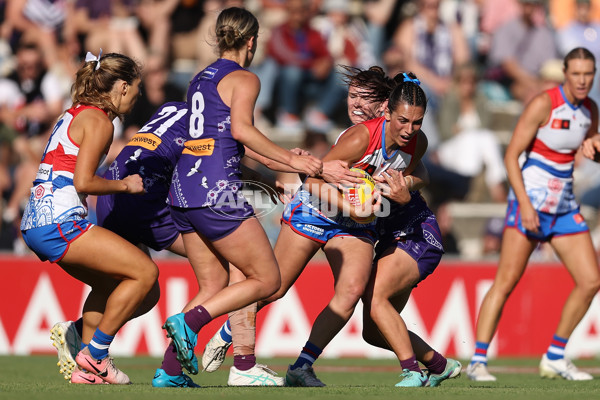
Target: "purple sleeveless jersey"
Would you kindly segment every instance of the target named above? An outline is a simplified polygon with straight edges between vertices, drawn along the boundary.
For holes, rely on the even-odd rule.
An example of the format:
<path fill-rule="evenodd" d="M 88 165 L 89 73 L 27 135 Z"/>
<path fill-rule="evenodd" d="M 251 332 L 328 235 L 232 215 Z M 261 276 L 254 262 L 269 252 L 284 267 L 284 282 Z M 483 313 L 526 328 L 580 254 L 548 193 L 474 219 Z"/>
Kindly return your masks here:
<path fill-rule="evenodd" d="M 167 202 L 172 206 L 182 208 L 194 208 L 214 206 L 224 200 L 240 197 L 241 180 L 240 161 L 244 154 L 244 146 L 231 136 L 230 108 L 223 102 L 217 90 L 217 85 L 227 74 L 244 68 L 234 62 L 224 59 L 219 59 L 194 77 L 190 84 L 187 95 L 189 111 L 188 117 L 189 126 L 183 151 L 175 168 Z"/>
<path fill-rule="evenodd" d="M 123 193 L 99 196 L 97 203 L 97 212 L 98 224 L 116 233 L 135 244 L 142 243 L 158 251 L 169 246 L 179 234 L 173 224 L 166 200 L 171 182 L 171 178 L 174 167 L 182 151 L 188 129 L 187 122 L 188 107 L 186 102 L 170 102 L 163 105 L 126 145 L 104 174 L 104 179 L 119 180 L 129 175 L 138 174 L 142 177 L 146 194 L 142 195 L 132 195 Z"/>

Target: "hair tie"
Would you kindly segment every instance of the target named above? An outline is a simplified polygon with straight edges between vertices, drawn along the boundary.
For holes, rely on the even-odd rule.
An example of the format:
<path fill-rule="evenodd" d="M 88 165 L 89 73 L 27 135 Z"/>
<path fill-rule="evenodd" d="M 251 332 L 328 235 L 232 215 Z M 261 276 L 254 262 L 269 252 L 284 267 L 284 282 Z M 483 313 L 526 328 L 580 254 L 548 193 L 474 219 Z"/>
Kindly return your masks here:
<path fill-rule="evenodd" d="M 100 59 L 102 55 L 102 49 L 100 48 L 99 54 L 97 57 L 90 52 L 88 51 L 86 55 L 85 62 L 97 62 L 97 63 L 94 69 L 97 70 L 99 69 L 100 65 Z"/>
<path fill-rule="evenodd" d="M 404 78 L 403 82 L 410 82 L 415 83 L 415 84 L 420 86 L 420 81 L 416 78 L 410 78 L 407 73 L 403 73 Z"/>

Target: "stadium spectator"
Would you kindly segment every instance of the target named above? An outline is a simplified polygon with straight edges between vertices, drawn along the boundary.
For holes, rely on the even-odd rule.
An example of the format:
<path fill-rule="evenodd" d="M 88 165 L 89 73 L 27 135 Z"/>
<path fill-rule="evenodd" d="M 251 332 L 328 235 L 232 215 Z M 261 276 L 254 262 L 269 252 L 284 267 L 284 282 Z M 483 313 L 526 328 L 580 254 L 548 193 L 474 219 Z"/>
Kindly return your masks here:
<path fill-rule="evenodd" d="M 150 57 L 143 70 L 141 96 L 130 113 L 124 117 L 123 128 L 124 131 L 123 138 L 127 142 L 143 126 L 150 120 L 150 118 L 161 105 L 167 102 L 184 100 L 184 91 L 174 84 L 168 81 L 168 77 L 169 71 L 163 62 L 161 57 Z"/>
<path fill-rule="evenodd" d="M 386 26 L 391 18 L 397 2 L 396 0 L 367 0 L 362 2 L 362 11 L 361 13 L 364 18 L 368 33 L 368 41 L 371 47 L 371 51 L 375 59 L 374 65 L 383 65 L 382 58 L 387 42 Z"/>
<path fill-rule="evenodd" d="M 557 57 L 557 49 L 553 33 L 547 25 L 536 20 L 537 14 L 543 6 L 542 0 L 520 0 L 521 15 L 509 21 L 494 31 L 488 59 L 488 68 L 486 72 L 486 79 L 494 81 L 501 85 L 512 97 L 522 102 L 526 103 L 542 89 L 540 78 L 538 73 L 544 62 Z"/>
<path fill-rule="evenodd" d="M 577 0 L 547 0 L 548 8 L 548 16 L 555 30 L 561 30 L 576 20 L 577 20 Z M 591 21 L 600 22 L 600 0 L 590 0 L 589 17 Z"/>
<path fill-rule="evenodd" d="M 79 8 L 82 19 L 79 27 L 86 35 L 85 48 L 92 49 L 102 48 L 106 51 L 123 53 L 129 55 L 143 64 L 146 60 L 148 52 L 146 44 L 139 31 L 140 22 L 136 15 L 137 0 L 111 0 L 108 4 L 108 9 L 100 4 L 106 2 L 99 2 L 80 0 Z"/>
<path fill-rule="evenodd" d="M 428 96 L 429 106 L 437 110 L 442 96 L 446 94 L 450 87 L 452 80 L 452 73 L 455 66 L 463 64 L 470 60 L 470 54 L 464 33 L 457 23 L 447 24 L 440 19 L 440 0 L 418 0 L 418 13 L 403 22 L 396 31 L 393 38 L 393 45 L 399 53 L 399 58 L 396 65 L 390 66 L 392 68 L 414 72 L 419 77 Z"/>
<path fill-rule="evenodd" d="M 576 19 L 563 28 L 558 30 L 556 34 L 558 47 L 561 57 L 565 55 L 572 49 L 578 47 L 584 47 L 591 51 L 597 59 L 600 59 L 600 22 L 592 20 L 591 8 L 591 4 L 590 0 L 576 0 Z M 596 71 L 595 82 L 589 96 L 595 100 L 600 102 L 600 71 Z"/>
<path fill-rule="evenodd" d="M 491 200 L 497 202 L 504 202 L 507 194 L 506 187 L 506 177 L 502 160 L 503 155 L 500 143 L 494 133 L 488 129 L 491 118 L 488 101 L 484 94 L 478 90 L 478 75 L 475 66 L 471 64 L 465 64 L 455 69 L 453 85 L 448 94 L 444 97 L 439 115 L 439 127 L 443 139 L 432 158 L 438 159 L 439 165 L 464 177 L 468 180 L 466 197 L 472 189 L 472 181 L 485 171 L 485 180 Z M 431 173 L 432 188 L 439 183 Z"/>
<path fill-rule="evenodd" d="M 10 143 L 11 147 L 6 149 L 8 160 L 15 160 L 13 186 L 7 205 L 3 212 L 3 219 L 10 223 L 17 221 L 21 214 L 21 207 L 28 196 L 30 183 L 35 176 L 41 155 L 45 145 L 49 128 L 62 111 L 63 103 L 66 97 L 59 80 L 55 74 L 45 68 L 42 53 L 35 43 L 21 43 L 16 50 L 16 61 L 15 70 L 5 78 L 0 78 L 0 120 L 4 127 L 6 143 Z M 18 238 L 14 244 L 18 247 L 21 243 Z"/>
<path fill-rule="evenodd" d="M 306 119 L 307 127 L 312 130 L 325 133 L 334 127 L 330 119 L 338 105 L 340 98 L 339 83 L 333 68 L 333 60 L 327 48 L 327 44 L 319 32 L 310 27 L 311 15 L 308 0 L 290 0 L 286 3 L 287 19 L 285 23 L 273 29 L 267 48 L 267 56 L 275 61 L 278 67 L 276 76 L 260 76 L 261 80 L 277 78 L 277 91 L 276 98 L 279 105 L 277 120 L 277 127 L 284 133 L 292 135 L 298 135 L 303 131 L 302 114 L 304 104 L 310 104 Z"/>
<path fill-rule="evenodd" d="M 34 42 L 43 53 L 43 60 L 46 68 L 50 68 L 56 64 L 59 60 L 59 52 L 58 47 L 62 37 L 62 30 L 67 14 L 68 4 L 68 0 L 7 0 L 6 3 L 5 15 L 7 23 L 4 28 L 11 32 L 2 32 L 4 36 L 10 38 L 11 45 L 15 48 L 22 42 Z"/>
<path fill-rule="evenodd" d="M 335 66 L 345 65 L 364 69 L 376 64 L 376 62 L 369 39 L 367 27 L 363 19 L 355 17 L 349 0 L 324 0 L 322 7 L 324 14 L 315 17 L 312 26 L 316 28 L 321 34 L 327 43 L 328 49 L 334 60 Z"/>

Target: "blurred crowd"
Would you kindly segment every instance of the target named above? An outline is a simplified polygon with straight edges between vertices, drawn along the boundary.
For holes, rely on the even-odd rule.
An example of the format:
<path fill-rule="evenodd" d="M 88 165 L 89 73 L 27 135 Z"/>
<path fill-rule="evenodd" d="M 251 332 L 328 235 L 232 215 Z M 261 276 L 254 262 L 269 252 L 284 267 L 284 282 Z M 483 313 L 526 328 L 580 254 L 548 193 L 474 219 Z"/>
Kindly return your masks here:
<path fill-rule="evenodd" d="M 341 72 L 341 65 L 364 68 L 379 64 L 392 76 L 400 71 L 414 71 L 428 95 L 428 109 L 423 128 L 430 146 L 424 160 L 432 182 L 424 192 L 444 231 L 447 254 L 459 254 L 465 251 L 455 233 L 455 221 L 449 205 L 455 202 L 505 203 L 508 188 L 503 163 L 503 152 L 522 107 L 537 93 L 562 82 L 562 57 L 571 49 L 582 45 L 600 57 L 600 0 L 171 0 L 0 0 L 0 216 L 0 249 L 17 252 L 26 251 L 19 237 L 20 214 L 53 123 L 70 102 L 70 86 L 87 51 L 120 52 L 133 57 L 144 66 L 143 93 L 133 112 L 122 121 L 115 121 L 116 131 L 108 162 L 164 101 L 183 100 L 190 78 L 216 58 L 211 34 L 218 11 L 231 6 L 244 6 L 258 16 L 261 25 L 258 50 L 252 69 L 261 79 L 261 92 L 256 105 L 255 125 L 274 140 L 303 146 L 319 155 L 327 151 L 335 135 L 350 124 L 346 112 L 346 87 Z M 596 213 L 600 205 L 600 168 L 593 162 L 578 160 L 575 187 L 579 200 Z M 478 255 L 497 254 L 502 225 L 497 218 L 490 218 L 481 229 Z M 591 222 L 596 245 L 600 249 L 600 228 Z M 590 96 L 600 103 L 600 78 Z M 540 258 L 553 258 L 540 249 Z M 267 225 L 267 232 L 278 232 Z M 277 224 L 276 218 L 266 224 Z"/>

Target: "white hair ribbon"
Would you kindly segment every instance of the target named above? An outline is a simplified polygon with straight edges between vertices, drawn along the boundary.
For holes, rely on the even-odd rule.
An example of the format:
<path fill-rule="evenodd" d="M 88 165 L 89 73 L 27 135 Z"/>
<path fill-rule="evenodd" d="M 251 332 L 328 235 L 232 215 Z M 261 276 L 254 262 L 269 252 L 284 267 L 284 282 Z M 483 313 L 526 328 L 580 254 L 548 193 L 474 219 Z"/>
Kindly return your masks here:
<path fill-rule="evenodd" d="M 88 62 L 96 61 L 97 63 L 95 67 L 95 70 L 98 70 L 100 66 L 100 59 L 102 55 L 102 50 L 101 47 L 99 53 L 98 57 L 97 57 L 90 52 L 88 51 L 86 55 L 85 60 L 86 64 Z"/>

